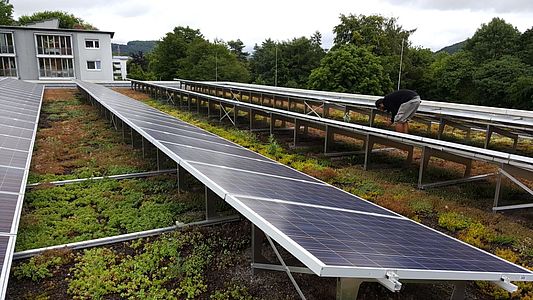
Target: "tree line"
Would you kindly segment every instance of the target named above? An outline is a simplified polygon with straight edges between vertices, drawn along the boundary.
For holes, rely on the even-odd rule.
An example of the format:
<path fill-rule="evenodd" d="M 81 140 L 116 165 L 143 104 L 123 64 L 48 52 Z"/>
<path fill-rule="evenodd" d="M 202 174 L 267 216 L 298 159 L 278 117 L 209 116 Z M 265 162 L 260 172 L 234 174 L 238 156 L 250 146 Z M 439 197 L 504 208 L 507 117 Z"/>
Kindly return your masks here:
<path fill-rule="evenodd" d="M 382 95 L 396 90 L 401 59 L 400 87 L 416 90 L 423 99 L 522 109 L 533 109 L 533 27 L 522 33 L 513 25 L 500 18 L 495 18 L 479 27 L 474 35 L 461 44 L 461 49 L 453 54 L 442 52 L 434 53 L 429 49 L 411 45 L 410 37 L 416 30 L 404 30 L 395 17 L 389 18 L 378 15 L 341 15 L 339 22 L 333 29 L 335 37 L 331 49 L 323 50 L 321 33 L 315 32 L 311 37 L 300 37 L 282 41 L 275 41 L 269 38 L 254 47 L 252 53 L 244 52 L 245 45 L 240 39 L 228 41 L 218 40 L 208 41 L 198 29 L 178 26 L 158 41 L 153 51 L 147 54 L 142 52 L 133 53 L 128 65 L 129 78 L 145 80 L 172 80 L 176 78 L 195 80 L 250 82 L 260 84 L 375 95 Z M 60 28 L 96 29 L 92 25 L 66 12 L 50 11 L 40 12 L 14 20 L 12 16 L 13 7 L 8 0 L 0 0 L 0 25 L 22 25 L 54 17 L 60 19 Z"/>
<path fill-rule="evenodd" d="M 511 24 L 500 18 L 495 18 L 486 24 L 482 24 L 471 38 L 467 39 L 460 50 L 452 54 L 441 52 L 435 53 L 428 49 L 412 45 L 410 38 L 414 30 L 404 30 L 395 18 L 389 18 L 378 15 L 350 15 L 340 15 L 340 22 L 333 30 L 335 36 L 332 48 L 327 51 L 321 46 L 321 35 L 318 31 L 309 37 L 301 37 L 279 42 L 269 39 L 254 47 L 252 54 L 243 51 L 244 47 L 242 41 L 207 40 L 199 30 L 186 27 L 177 27 L 158 42 L 153 52 L 147 55 L 140 53 L 134 54 L 128 68 L 130 77 L 148 80 L 171 80 L 175 78 L 183 78 L 192 80 L 231 81 L 373 95 L 383 95 L 397 89 L 400 60 L 403 51 L 400 88 L 414 89 L 425 99 L 501 107 L 533 109 L 533 27 L 522 33 Z"/>

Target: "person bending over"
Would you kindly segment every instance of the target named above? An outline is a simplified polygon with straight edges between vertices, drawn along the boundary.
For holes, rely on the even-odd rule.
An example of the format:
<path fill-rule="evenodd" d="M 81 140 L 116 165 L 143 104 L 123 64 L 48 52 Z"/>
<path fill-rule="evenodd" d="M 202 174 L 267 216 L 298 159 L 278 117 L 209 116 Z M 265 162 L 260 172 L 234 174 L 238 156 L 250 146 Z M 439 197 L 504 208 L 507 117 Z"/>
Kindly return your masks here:
<path fill-rule="evenodd" d="M 406 89 L 402 89 L 391 93 L 382 98 L 378 99 L 375 103 L 376 107 L 380 110 L 389 112 L 391 115 L 390 125 L 394 125 L 396 132 L 408 133 L 408 121 L 413 117 L 420 105 L 421 100 L 418 94 L 414 91 Z"/>

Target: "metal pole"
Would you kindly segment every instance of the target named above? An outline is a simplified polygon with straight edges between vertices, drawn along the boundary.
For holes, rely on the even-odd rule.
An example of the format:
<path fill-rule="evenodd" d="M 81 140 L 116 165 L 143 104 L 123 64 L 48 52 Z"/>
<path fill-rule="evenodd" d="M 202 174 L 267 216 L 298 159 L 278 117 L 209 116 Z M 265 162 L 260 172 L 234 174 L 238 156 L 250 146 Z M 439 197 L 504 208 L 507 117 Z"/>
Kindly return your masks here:
<path fill-rule="evenodd" d="M 400 64 L 399 68 L 398 83 L 397 88 L 399 91 L 400 87 L 401 75 L 403 59 L 404 43 L 404 39 L 402 39 L 402 45 L 401 49 Z"/>
<path fill-rule="evenodd" d="M 218 58 L 217 43 L 217 39 L 215 39 L 215 81 L 218 81 Z"/>
<path fill-rule="evenodd" d="M 278 47 L 277 49 L 278 45 L 276 41 L 275 50 L 275 86 L 277 86 L 278 69 Z"/>

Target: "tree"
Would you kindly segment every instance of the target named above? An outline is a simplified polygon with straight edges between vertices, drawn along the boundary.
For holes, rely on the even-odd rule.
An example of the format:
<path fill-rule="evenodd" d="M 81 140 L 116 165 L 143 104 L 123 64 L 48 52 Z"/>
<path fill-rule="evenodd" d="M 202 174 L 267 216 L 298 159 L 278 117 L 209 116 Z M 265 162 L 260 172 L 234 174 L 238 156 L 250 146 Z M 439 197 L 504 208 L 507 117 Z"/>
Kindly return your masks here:
<path fill-rule="evenodd" d="M 334 27 L 334 49 L 343 45 L 350 44 L 360 47 L 368 47 L 376 56 L 381 56 L 400 55 L 402 44 L 402 40 L 405 41 L 405 47 L 409 46 L 409 37 L 416 30 L 405 30 L 397 23 L 397 18 L 388 18 L 378 15 L 367 16 L 363 15 L 355 16 L 351 14 L 347 16 L 342 13 L 340 17 L 341 23 Z"/>
<path fill-rule="evenodd" d="M 511 56 L 503 56 L 499 59 L 490 61 L 478 68 L 474 74 L 474 85 L 480 95 L 479 100 L 479 104 L 488 106 L 505 107 L 514 108 L 512 107 L 528 106 L 521 103 L 521 101 L 527 100 L 528 88 L 530 94 L 531 88 L 526 85 L 531 82 L 533 75 L 533 67 L 529 66 L 522 62 L 519 58 Z M 513 98 L 512 94 L 517 95 L 524 94 L 518 98 Z M 532 104 L 530 98 L 528 104 Z"/>
<path fill-rule="evenodd" d="M 164 38 L 160 41 L 157 44 L 150 56 L 150 68 L 161 80 L 172 80 L 175 76 L 180 67 L 179 60 L 187 56 L 188 47 L 196 40 L 204 40 L 204 38 L 200 31 L 188 27 L 183 27 L 175 27 L 173 31 L 166 34 Z"/>
<path fill-rule="evenodd" d="M 476 65 L 470 52 L 464 51 L 459 51 L 452 55 L 443 53 L 436 57 L 435 61 L 429 66 L 427 79 L 431 83 L 427 90 L 422 92 L 422 95 L 427 95 L 428 98 L 438 100 L 450 100 L 458 102 L 474 104 L 478 102 L 478 96 L 473 84 L 473 77 L 476 70 Z"/>
<path fill-rule="evenodd" d="M 277 69 L 277 82 L 279 86 L 296 87 L 305 88 L 312 70 L 319 66 L 320 61 L 326 52 L 321 48 L 321 35 L 317 32 L 311 38 L 301 37 L 279 43 L 276 43 L 269 39 L 265 40 L 261 46 L 255 46 L 253 55 L 250 61 L 250 66 L 254 83 L 275 85 L 276 71 Z"/>
<path fill-rule="evenodd" d="M 250 61 L 250 67 L 252 79 L 253 82 L 258 84 L 275 85 L 276 69 L 276 52 L 279 45 L 270 39 L 266 39 L 261 45 L 262 46 L 255 45 L 253 54 Z M 278 63 L 278 74 L 281 68 L 281 64 Z"/>
<path fill-rule="evenodd" d="M 407 51 L 403 58 L 400 88 L 405 88 L 417 90 L 422 97 L 425 96 L 421 91 L 425 91 L 431 86 L 431 82 L 427 75 L 429 67 L 435 60 L 435 56 L 431 50 L 426 48 L 412 48 Z"/>
<path fill-rule="evenodd" d="M 67 12 L 59 11 L 45 11 L 41 12 L 37 12 L 29 16 L 21 16 L 18 20 L 19 25 L 27 25 L 32 23 L 39 22 L 52 19 L 59 19 L 59 28 L 73 29 L 97 30 L 97 28 L 81 19 Z"/>
<path fill-rule="evenodd" d="M 330 51 L 322 60 L 320 65 L 317 69 L 313 70 L 309 78 L 309 87 L 313 89 L 325 90 L 341 92 L 360 93 L 366 94 L 381 95 L 392 91 L 392 83 L 389 78 L 384 72 L 380 59 L 375 55 L 367 47 L 357 47 L 353 45 L 345 45 Z"/>
<path fill-rule="evenodd" d="M 133 79 L 142 80 L 154 80 L 157 78 L 154 73 L 149 71 L 149 61 L 142 51 L 138 51 L 137 53 L 133 53 L 130 60 L 129 59 L 127 63 L 128 77 Z"/>
<path fill-rule="evenodd" d="M 249 73 L 244 63 L 238 59 L 236 55 L 229 50 L 225 43 L 218 41 L 214 44 L 202 39 L 196 39 L 190 45 L 187 51 L 187 55 L 178 61 L 179 67 L 175 76 L 181 78 L 185 78 L 193 80 L 220 80 L 225 81 L 248 82 L 250 78 Z"/>
<path fill-rule="evenodd" d="M 238 59 L 243 62 L 247 62 L 247 59 L 249 55 L 249 53 L 243 51 L 244 47 L 245 47 L 243 43 L 240 39 L 238 39 L 234 41 L 228 41 L 227 44 L 231 52 L 234 53 L 237 58 Z"/>
<path fill-rule="evenodd" d="M 499 18 L 494 18 L 487 24 L 483 24 L 470 39 L 467 40 L 464 49 L 471 52 L 474 58 L 477 62 L 481 62 L 489 60 L 498 59 L 505 55 L 514 55 L 516 51 L 520 33 L 517 28 L 510 24 Z"/>
<path fill-rule="evenodd" d="M 533 66 L 533 27 L 524 32 L 520 37 L 518 41 L 519 52 L 518 54 L 521 59 L 526 63 L 532 66 Z"/>
<path fill-rule="evenodd" d="M 291 87 L 299 87 L 301 88 L 306 87 L 312 70 L 320 66 L 321 59 L 325 56 L 325 52 L 321 47 L 321 41 L 316 35 L 310 39 L 303 37 L 295 39 L 283 45 L 282 50 L 283 59 L 285 57 L 288 76 L 286 86 Z"/>
<path fill-rule="evenodd" d="M 9 0 L 0 0 L 0 25 L 11 25 L 14 23 L 13 16 L 13 5 L 9 3 Z"/>

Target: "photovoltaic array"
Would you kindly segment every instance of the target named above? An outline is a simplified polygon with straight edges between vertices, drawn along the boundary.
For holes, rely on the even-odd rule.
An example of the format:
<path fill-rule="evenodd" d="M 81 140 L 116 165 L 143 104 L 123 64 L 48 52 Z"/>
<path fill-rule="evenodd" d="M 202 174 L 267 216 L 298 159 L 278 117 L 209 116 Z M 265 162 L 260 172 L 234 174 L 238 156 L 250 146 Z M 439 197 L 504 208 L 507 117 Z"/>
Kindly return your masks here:
<path fill-rule="evenodd" d="M 371 279 L 385 278 L 387 272 L 393 271 L 401 279 L 440 280 L 479 280 L 500 281 L 503 277 L 513 280 L 533 280 L 533 272 L 485 252 L 337 188 L 246 149 L 164 113 L 147 105 L 104 87 L 77 80 L 78 87 L 107 110 L 161 150 L 275 240 L 319 276 L 352 277 Z"/>
<path fill-rule="evenodd" d="M 9 78 L 0 79 L 0 262 L 2 266 L 0 282 L 1 299 L 5 297 L 11 263 L 25 190 L 40 111 L 43 93 L 43 86 Z"/>

